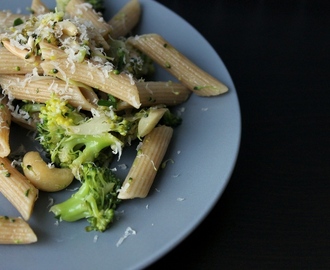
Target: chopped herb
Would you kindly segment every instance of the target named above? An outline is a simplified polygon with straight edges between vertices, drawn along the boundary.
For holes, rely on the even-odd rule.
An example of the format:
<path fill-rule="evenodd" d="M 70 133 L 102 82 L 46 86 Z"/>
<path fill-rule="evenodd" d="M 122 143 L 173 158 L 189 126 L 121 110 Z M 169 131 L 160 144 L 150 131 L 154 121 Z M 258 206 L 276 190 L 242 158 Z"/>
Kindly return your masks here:
<path fill-rule="evenodd" d="M 167 62 L 166 61 L 165 66 L 166 68 L 170 69 L 171 68 L 171 64 Z"/>
<path fill-rule="evenodd" d="M 51 73 L 55 74 L 59 72 L 58 71 L 55 67 L 54 69 L 52 69 Z"/>
<path fill-rule="evenodd" d="M 104 106 L 108 107 L 112 106 L 115 110 L 117 107 L 117 100 L 114 96 L 110 95 L 108 95 L 108 99 L 100 99 L 97 104 L 100 106 Z"/>
<path fill-rule="evenodd" d="M 166 44 L 165 42 L 163 45 L 164 48 L 167 48 L 168 46 L 167 42 Z"/>
<path fill-rule="evenodd" d="M 25 59 L 28 59 L 32 56 L 32 52 L 30 52 L 25 55 Z"/>
<path fill-rule="evenodd" d="M 15 72 L 16 71 L 20 71 L 20 67 L 19 66 L 15 66 L 17 67 L 14 67 Z"/>
<path fill-rule="evenodd" d="M 25 193 L 25 196 L 28 197 L 30 192 L 30 189 L 27 189 Z"/>
<path fill-rule="evenodd" d="M 206 86 L 194 86 L 193 90 L 202 90 L 204 88 L 213 88 L 213 87 L 209 85 L 210 86 L 204 85 Z"/>
<path fill-rule="evenodd" d="M 18 18 L 14 20 L 13 25 L 13 26 L 17 26 L 22 24 L 25 22 L 20 18 Z"/>

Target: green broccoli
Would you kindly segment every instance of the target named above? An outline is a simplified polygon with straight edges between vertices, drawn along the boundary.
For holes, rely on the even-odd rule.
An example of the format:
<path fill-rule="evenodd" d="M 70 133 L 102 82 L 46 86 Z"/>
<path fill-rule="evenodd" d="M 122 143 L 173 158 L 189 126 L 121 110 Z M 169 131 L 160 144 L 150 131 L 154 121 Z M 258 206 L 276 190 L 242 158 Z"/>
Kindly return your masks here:
<path fill-rule="evenodd" d="M 58 167 L 70 168 L 75 178 L 81 182 L 81 188 L 67 200 L 54 206 L 50 209 L 60 220 L 71 221 L 86 218 L 91 225 L 87 227 L 88 231 L 92 230 L 105 231 L 113 219 L 114 210 L 119 202 L 117 191 L 120 187 L 120 182 L 111 171 L 108 166 L 112 159 L 114 154 L 120 155 L 123 147 L 136 139 L 140 139 L 139 126 L 140 120 L 151 115 L 155 107 L 125 112 L 119 115 L 109 107 L 100 105 L 90 112 L 83 112 L 72 106 L 68 102 L 53 94 L 40 109 L 40 121 L 37 126 L 38 135 L 37 139 L 49 155 L 50 161 Z"/>
<path fill-rule="evenodd" d="M 58 219 L 71 222 L 86 218 L 90 225 L 86 227 L 87 232 L 94 230 L 104 232 L 110 225 L 114 218 L 115 210 L 120 201 L 117 197 L 117 191 L 120 187 L 120 181 L 108 167 L 99 167 L 93 163 L 83 163 L 81 171 L 81 180 L 82 184 L 78 191 L 65 201 L 61 203 L 53 205 L 50 209 Z"/>
<path fill-rule="evenodd" d="M 142 52 L 128 43 L 123 39 L 119 40 L 111 40 L 109 54 L 112 58 L 112 62 L 116 69 L 120 72 L 127 72 L 134 75 L 134 77 L 139 79 L 148 77 L 154 74 L 155 69 L 153 60 Z"/>
<path fill-rule="evenodd" d="M 174 128 L 180 126 L 182 122 L 182 118 L 179 116 L 173 113 L 169 110 L 165 112 L 161 120 L 161 123 L 165 125 L 170 126 Z"/>
<path fill-rule="evenodd" d="M 125 121 L 116 123 L 113 119 L 117 118 L 114 113 L 112 118 L 101 111 L 94 111 L 93 115 L 89 117 L 68 104 L 68 102 L 59 98 L 54 94 L 45 104 L 41 109 L 39 116 L 41 121 L 37 126 L 38 135 L 37 138 L 40 143 L 49 154 L 51 162 L 60 167 L 66 167 L 70 168 L 77 179 L 80 180 L 80 166 L 87 162 L 94 162 L 100 154 L 104 154 L 107 150 L 111 149 L 113 153 L 120 154 L 123 146 L 123 142 L 110 132 L 118 132 L 122 135 L 126 135 L 129 127 L 125 125 Z"/>

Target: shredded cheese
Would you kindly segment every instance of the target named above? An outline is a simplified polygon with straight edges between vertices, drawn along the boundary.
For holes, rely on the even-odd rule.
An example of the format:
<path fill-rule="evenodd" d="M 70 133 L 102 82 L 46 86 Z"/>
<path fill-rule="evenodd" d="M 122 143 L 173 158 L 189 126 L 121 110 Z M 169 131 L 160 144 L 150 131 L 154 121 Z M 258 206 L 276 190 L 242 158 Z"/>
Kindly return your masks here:
<path fill-rule="evenodd" d="M 120 238 L 116 244 L 117 248 L 118 247 L 122 244 L 125 239 L 132 235 L 136 235 L 136 231 L 131 228 L 132 227 L 127 227 L 127 228 L 124 233 L 124 235 Z"/>

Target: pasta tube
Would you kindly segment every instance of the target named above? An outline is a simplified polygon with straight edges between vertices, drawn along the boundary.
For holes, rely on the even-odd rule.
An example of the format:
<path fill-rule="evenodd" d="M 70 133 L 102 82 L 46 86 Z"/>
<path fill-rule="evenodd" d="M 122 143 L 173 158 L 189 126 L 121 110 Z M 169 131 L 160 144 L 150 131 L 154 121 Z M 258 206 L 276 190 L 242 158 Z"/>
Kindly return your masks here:
<path fill-rule="evenodd" d="M 127 102 L 137 109 L 141 106 L 138 91 L 133 79 L 128 75 L 122 73 L 118 74 L 113 70 L 108 70 L 104 67 L 92 65 L 86 62 L 78 63 L 67 63 L 66 58 L 66 54 L 56 47 L 45 42 L 41 42 L 40 45 L 43 57 L 46 60 L 40 64 L 43 69 L 45 74 L 58 77 L 66 81 L 71 80 L 78 81 L 101 91 L 112 95 L 122 100 Z"/>
<path fill-rule="evenodd" d="M 34 15 L 36 16 L 50 12 L 49 11 L 49 10 L 45 4 L 40 0 L 32 0 L 31 5 L 31 10 L 32 10 Z"/>
<path fill-rule="evenodd" d="M 131 168 L 123 183 L 118 195 L 119 199 L 145 198 L 148 194 L 157 172 L 164 157 L 173 134 L 173 128 L 166 126 L 160 126 L 153 129 L 149 134 L 144 137 L 141 148 L 138 151 Z"/>
<path fill-rule="evenodd" d="M 0 11 L 0 33 L 6 32 L 9 26 L 10 27 L 11 27 L 16 23 L 24 22 L 29 17 L 21 14 L 13 14 L 12 12 L 6 11 Z"/>
<path fill-rule="evenodd" d="M 6 158 L 0 158 L 0 191 L 12 204 L 20 213 L 25 220 L 29 219 L 32 213 L 35 202 L 38 196 L 38 190 L 27 180 L 28 179 L 12 166 L 10 161 Z"/>
<path fill-rule="evenodd" d="M 101 14 L 95 12 L 95 11 L 91 5 L 82 0 L 70 0 L 67 5 L 66 8 L 66 12 L 72 17 L 78 17 L 82 18 L 87 21 L 89 21 L 93 24 L 95 28 L 99 30 L 101 35 L 104 37 L 111 31 L 111 28 L 109 24 L 105 22 Z"/>
<path fill-rule="evenodd" d="M 192 91 L 198 95 L 203 96 L 213 96 L 225 93 L 229 90 L 224 84 L 201 69 L 181 53 L 160 35 L 156 34 L 147 34 L 131 38 L 127 41 L 146 54 L 175 77 Z"/>
<path fill-rule="evenodd" d="M 10 148 L 9 139 L 10 131 L 11 115 L 9 110 L 6 104 L 8 99 L 4 97 L 1 99 L 0 106 L 0 157 L 5 157 L 9 155 L 11 150 Z"/>
<path fill-rule="evenodd" d="M 141 107 L 148 107 L 162 104 L 166 106 L 175 106 L 181 104 L 186 101 L 190 97 L 191 91 L 185 86 L 183 84 L 169 81 L 168 82 L 154 81 L 140 81 L 135 83 L 138 89 L 140 101 L 141 103 Z M 133 107 L 125 102 L 119 100 L 116 110 L 122 110 Z"/>
<path fill-rule="evenodd" d="M 40 74 L 42 73 L 42 69 L 35 63 L 29 63 L 27 62 L 23 59 L 15 55 L 8 50 L 4 47 L 0 47 L 0 57 L 1 61 L 0 70 L 0 74 L 23 74 L 32 73 L 32 71 L 36 68 L 38 73 Z"/>
<path fill-rule="evenodd" d="M 138 0 L 131 0 L 116 14 L 112 17 L 110 21 L 108 22 L 111 28 L 110 34 L 111 38 L 116 39 L 120 37 L 125 36 L 136 26 L 140 18 L 141 12 L 141 8 L 140 4 Z"/>
<path fill-rule="evenodd" d="M 86 110 L 90 110 L 95 107 L 95 102 L 97 102 L 97 97 L 95 93 L 93 94 L 93 89 L 86 89 L 82 92 L 80 88 L 76 85 L 68 84 L 64 81 L 53 77 L 41 76 L 35 79 L 31 78 L 27 78 L 22 75 L 0 75 L 0 84 L 5 94 L 13 98 L 20 100 L 28 100 L 43 103 L 47 101 L 54 92 L 60 97 L 69 101 L 70 104 L 76 107 L 80 107 Z M 83 94 L 89 95 L 88 98 L 93 98 L 93 100 L 88 100 Z M 92 91 L 91 95 L 87 94 Z"/>
<path fill-rule="evenodd" d="M 14 217 L 0 216 L 0 244 L 28 244 L 32 243 L 37 242 L 37 237 L 33 230 L 32 229 L 26 221 L 19 217 Z"/>

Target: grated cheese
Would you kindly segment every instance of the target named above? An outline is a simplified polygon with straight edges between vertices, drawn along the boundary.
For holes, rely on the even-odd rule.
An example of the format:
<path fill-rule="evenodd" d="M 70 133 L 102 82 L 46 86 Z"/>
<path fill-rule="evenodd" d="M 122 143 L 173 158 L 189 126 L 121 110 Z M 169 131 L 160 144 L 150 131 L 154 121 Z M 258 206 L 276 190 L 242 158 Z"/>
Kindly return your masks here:
<path fill-rule="evenodd" d="M 124 233 L 124 235 L 120 238 L 116 244 L 117 248 L 118 247 L 122 244 L 125 239 L 132 235 L 136 235 L 136 231 L 131 228 L 132 227 L 127 227 L 127 228 Z"/>

